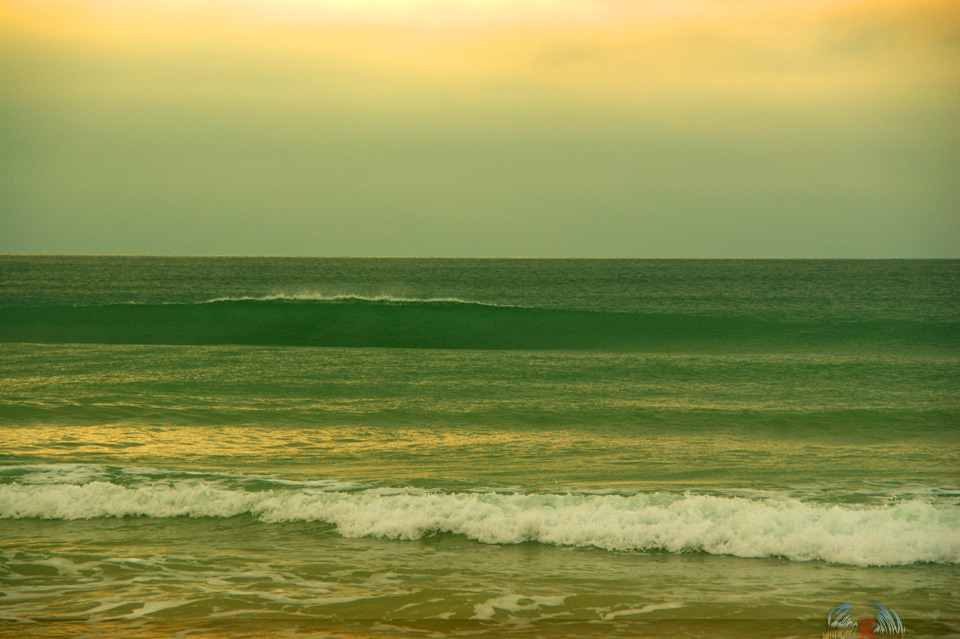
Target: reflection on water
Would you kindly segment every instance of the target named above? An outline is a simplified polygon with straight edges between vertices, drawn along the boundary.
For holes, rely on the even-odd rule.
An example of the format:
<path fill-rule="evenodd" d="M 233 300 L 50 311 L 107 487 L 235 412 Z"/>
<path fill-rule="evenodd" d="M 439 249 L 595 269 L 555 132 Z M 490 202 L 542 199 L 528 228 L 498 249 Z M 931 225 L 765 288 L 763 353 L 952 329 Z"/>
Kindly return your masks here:
<path fill-rule="evenodd" d="M 397 426 L 389 429 L 348 425 L 337 427 L 163 426 L 114 424 L 82 426 L 27 425 L 4 428 L 5 461 L 21 464 L 62 462 L 179 468 L 240 473 L 279 473 L 297 479 L 358 480 L 386 485 L 413 485 L 444 488 L 476 486 L 558 490 L 593 488 L 624 489 L 747 488 L 814 492 L 825 480 L 847 481 L 848 499 L 889 498 L 884 486 L 896 487 L 898 496 L 909 497 L 914 483 L 895 483 L 902 476 L 921 486 L 922 481 L 951 481 L 951 468 L 923 463 L 936 457 L 951 464 L 960 453 L 935 441 L 884 442 L 872 444 L 810 441 L 735 434 L 726 435 L 612 432 L 603 434 L 551 428 L 533 430 Z M 870 475 L 858 475 L 856 459 L 870 458 Z"/>

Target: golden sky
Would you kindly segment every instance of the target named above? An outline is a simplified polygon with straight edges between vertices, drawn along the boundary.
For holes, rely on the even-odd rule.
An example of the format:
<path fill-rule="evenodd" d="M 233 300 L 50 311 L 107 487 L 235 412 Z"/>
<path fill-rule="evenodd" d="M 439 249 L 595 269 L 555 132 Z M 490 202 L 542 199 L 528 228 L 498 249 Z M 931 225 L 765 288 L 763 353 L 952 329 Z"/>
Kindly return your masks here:
<path fill-rule="evenodd" d="M 613 256 L 636 257 L 855 257 L 960 256 L 960 0 L 679 0 L 674 2 L 614 0 L 163 0 L 0 0 L 0 150 L 11 168 L 0 181 L 8 196 L 8 213 L 0 225 L 0 252 L 54 252 Z"/>

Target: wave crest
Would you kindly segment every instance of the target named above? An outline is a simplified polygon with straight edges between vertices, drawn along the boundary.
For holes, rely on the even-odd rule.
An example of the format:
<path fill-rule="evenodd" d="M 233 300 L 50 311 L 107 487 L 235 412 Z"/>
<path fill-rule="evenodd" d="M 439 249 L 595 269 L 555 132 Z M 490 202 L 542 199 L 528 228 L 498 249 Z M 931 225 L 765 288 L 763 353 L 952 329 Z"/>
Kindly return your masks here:
<path fill-rule="evenodd" d="M 422 298 L 397 296 L 384 294 L 378 295 L 344 294 L 298 293 L 280 293 L 262 296 L 254 296 L 220 297 L 204 300 L 199 304 L 211 304 L 223 302 L 262 302 L 289 301 L 300 302 L 304 301 L 323 302 L 362 302 L 392 304 L 455 304 L 481 306 L 500 308 L 530 308 L 513 305 L 464 299 L 456 297 L 432 297 Z"/>
<path fill-rule="evenodd" d="M 230 517 L 247 514 L 266 522 L 314 521 L 333 525 L 341 536 L 411 540 L 438 533 L 457 534 L 485 544 L 539 543 L 562 546 L 593 547 L 613 551 L 701 552 L 742 557 L 781 557 L 793 560 L 819 560 L 860 566 L 902 565 L 920 562 L 960 564 L 960 510 L 916 501 L 874 507 L 816 504 L 790 499 L 762 499 L 662 493 L 628 495 L 461 493 L 444 493 L 415 489 L 372 489 L 350 492 L 305 488 L 254 492 L 223 488 L 203 481 L 128 487 L 96 480 L 82 485 L 0 485 L 0 518 L 79 519 L 134 516 L 155 517 Z"/>
<path fill-rule="evenodd" d="M 285 295 L 255 298 L 222 298 L 199 303 L 165 304 L 116 304 L 97 306 L 0 307 L 0 342 L 205 345 L 228 345 L 490 349 L 597 349 L 627 351 L 711 351 L 744 352 L 796 350 L 871 351 L 887 347 L 912 352 L 925 347 L 941 351 L 960 346 L 960 323 L 907 321 L 840 321 L 792 322 L 736 316 L 695 316 L 507 306 L 451 298 L 421 299 L 343 295 L 327 297 L 310 294 L 302 297 Z"/>

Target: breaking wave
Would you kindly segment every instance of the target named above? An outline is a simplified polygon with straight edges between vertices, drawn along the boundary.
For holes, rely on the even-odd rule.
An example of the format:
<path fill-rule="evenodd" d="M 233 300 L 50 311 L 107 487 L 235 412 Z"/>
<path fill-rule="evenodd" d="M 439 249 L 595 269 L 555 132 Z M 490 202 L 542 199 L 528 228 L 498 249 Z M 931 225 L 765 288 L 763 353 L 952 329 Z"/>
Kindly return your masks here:
<path fill-rule="evenodd" d="M 281 486 L 259 491 L 236 489 L 203 480 L 183 480 L 128 487 L 99 479 L 81 484 L 7 484 L 0 486 L 0 519 L 86 519 L 135 516 L 156 518 L 253 516 L 266 523 L 303 521 L 330 524 L 343 536 L 412 540 L 439 533 L 455 534 L 486 544 L 512 544 L 531 542 L 562 546 L 591 547 L 614 551 L 700 552 L 741 557 L 776 557 L 798 560 L 818 560 L 858 566 L 922 563 L 960 564 L 960 509 L 954 506 L 937 506 L 918 500 L 878 506 L 830 505 L 780 497 L 754 498 L 669 493 L 611 494 L 536 494 L 485 492 L 438 492 L 411 488 L 346 491 L 334 488 Z"/>
<path fill-rule="evenodd" d="M 462 304 L 506 308 L 521 308 L 517 306 L 487 302 L 473 301 L 455 297 L 410 298 L 406 297 L 389 295 L 378 295 L 372 296 L 352 294 L 340 294 L 330 295 L 315 293 L 305 293 L 287 294 L 280 294 L 261 296 L 216 297 L 198 303 L 234 302 L 239 301 L 306 301 L 329 302 L 371 302 L 391 304 Z"/>
<path fill-rule="evenodd" d="M 123 304 L 0 308 L 0 342 L 217 345 L 276 345 L 295 346 L 502 349 L 717 350 L 810 349 L 854 349 L 897 348 L 914 352 L 925 347 L 940 351 L 960 345 L 960 323 L 903 320 L 825 321 L 787 321 L 739 316 L 694 316 L 506 306 L 451 298 L 418 300 L 392 297 L 328 296 L 305 295 L 252 298 L 221 298 L 195 303 Z"/>

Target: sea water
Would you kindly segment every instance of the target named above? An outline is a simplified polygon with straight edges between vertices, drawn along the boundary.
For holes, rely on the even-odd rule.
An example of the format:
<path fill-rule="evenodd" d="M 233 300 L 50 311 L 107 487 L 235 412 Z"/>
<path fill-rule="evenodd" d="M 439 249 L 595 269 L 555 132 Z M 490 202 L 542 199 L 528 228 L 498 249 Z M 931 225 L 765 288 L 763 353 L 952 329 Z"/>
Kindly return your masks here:
<path fill-rule="evenodd" d="M 569 636 L 820 637 L 834 605 L 880 603 L 897 612 L 912 637 L 960 634 L 960 261 L 721 261 L 212 258 L 3 256 L 0 260 L 0 633 L 15 636 Z"/>

